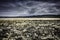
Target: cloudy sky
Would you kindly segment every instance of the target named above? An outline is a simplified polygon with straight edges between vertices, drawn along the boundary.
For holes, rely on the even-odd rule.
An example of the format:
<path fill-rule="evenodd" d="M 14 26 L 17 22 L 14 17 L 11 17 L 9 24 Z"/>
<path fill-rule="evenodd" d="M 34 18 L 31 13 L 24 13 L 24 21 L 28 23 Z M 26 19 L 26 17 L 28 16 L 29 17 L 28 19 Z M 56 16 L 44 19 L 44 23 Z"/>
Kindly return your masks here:
<path fill-rule="evenodd" d="M 31 1 L 33 0 L 25 1 L 15 0 L 11 0 L 7 1 L 9 0 L 3 1 L 5 0 L 1 0 L 0 3 L 0 16 L 10 16 L 8 17 L 13 16 L 26 16 L 39 15 L 60 15 L 60 2 L 53 2 L 41 1 L 33 1 L 35 0 Z"/>

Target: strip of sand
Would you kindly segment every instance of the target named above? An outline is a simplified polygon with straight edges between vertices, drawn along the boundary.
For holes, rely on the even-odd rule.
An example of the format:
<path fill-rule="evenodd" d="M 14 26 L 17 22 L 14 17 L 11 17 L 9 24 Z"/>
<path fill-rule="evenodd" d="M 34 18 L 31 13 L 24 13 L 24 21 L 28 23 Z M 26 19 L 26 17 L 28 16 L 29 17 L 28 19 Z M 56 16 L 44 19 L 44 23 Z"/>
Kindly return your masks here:
<path fill-rule="evenodd" d="M 60 18 L 0 18 L 0 20 L 60 20 Z"/>

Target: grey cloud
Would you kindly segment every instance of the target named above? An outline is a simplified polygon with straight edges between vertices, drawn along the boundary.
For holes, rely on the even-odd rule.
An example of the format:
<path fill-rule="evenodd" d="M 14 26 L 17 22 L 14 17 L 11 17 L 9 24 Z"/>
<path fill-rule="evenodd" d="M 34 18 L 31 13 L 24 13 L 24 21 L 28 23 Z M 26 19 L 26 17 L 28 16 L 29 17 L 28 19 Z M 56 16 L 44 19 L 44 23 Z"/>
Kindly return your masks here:
<path fill-rule="evenodd" d="M 58 9 L 54 6 L 58 5 L 55 3 L 44 2 L 32 1 L 25 2 L 27 1 L 23 2 L 19 2 L 11 3 L 7 3 L 0 5 L 0 16 L 25 16 L 38 15 L 60 15 L 59 11 L 60 13 L 60 9 Z"/>

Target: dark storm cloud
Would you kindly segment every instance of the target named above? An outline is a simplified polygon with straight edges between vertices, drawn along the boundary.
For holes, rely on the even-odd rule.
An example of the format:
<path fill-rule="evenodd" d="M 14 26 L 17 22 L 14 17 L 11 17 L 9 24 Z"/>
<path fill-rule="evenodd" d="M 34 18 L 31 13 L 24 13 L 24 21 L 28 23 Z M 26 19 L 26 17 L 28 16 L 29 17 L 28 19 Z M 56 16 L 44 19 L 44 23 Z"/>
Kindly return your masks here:
<path fill-rule="evenodd" d="M 50 2 L 59 2 L 60 0 L 0 0 L 0 2 L 13 2 L 24 1 L 39 1 Z"/>
<path fill-rule="evenodd" d="M 60 7 L 60 4 L 58 3 L 51 3 L 47 2 L 35 1 L 20 1 L 18 2 L 15 0 L 17 2 L 4 2 L 3 4 L 3 1 L 0 5 L 0 16 L 25 16 L 38 15 L 60 15 L 60 8 L 57 8 L 59 4 Z M 12 0 L 10 0 L 10 1 L 11 1 Z"/>

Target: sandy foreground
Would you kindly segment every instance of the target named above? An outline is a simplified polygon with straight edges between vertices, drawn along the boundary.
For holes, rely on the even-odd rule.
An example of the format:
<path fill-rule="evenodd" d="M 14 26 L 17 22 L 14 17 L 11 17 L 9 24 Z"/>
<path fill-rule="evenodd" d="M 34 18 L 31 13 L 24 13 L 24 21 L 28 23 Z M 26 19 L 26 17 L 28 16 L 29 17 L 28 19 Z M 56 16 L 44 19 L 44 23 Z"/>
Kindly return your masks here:
<path fill-rule="evenodd" d="M 0 18 L 0 40 L 60 40 L 60 18 Z"/>

